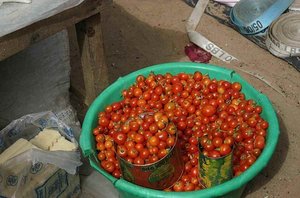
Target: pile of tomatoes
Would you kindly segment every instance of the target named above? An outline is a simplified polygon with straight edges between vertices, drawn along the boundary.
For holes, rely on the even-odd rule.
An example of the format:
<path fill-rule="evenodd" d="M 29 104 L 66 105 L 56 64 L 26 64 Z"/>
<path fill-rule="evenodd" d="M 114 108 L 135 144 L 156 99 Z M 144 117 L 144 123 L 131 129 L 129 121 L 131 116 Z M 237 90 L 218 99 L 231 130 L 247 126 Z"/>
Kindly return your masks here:
<path fill-rule="evenodd" d="M 174 124 L 170 122 L 167 116 L 160 112 L 151 113 L 147 112 L 148 113 L 141 114 L 137 116 L 130 117 L 128 123 L 124 123 L 122 128 L 112 136 L 116 144 L 115 148 L 118 156 L 124 159 L 128 162 L 138 165 L 151 164 L 166 156 L 175 144 L 175 140 L 176 128 Z"/>
<path fill-rule="evenodd" d="M 122 92 L 123 99 L 107 106 L 103 111 L 98 114 L 98 125 L 93 131 L 96 142 L 96 147 L 101 165 L 105 170 L 117 178 L 121 177 L 120 169 L 116 154 L 131 163 L 141 165 L 155 162 L 167 155 L 170 149 L 175 143 L 175 135 L 177 131 L 178 139 L 177 143 L 180 146 L 184 163 L 184 174 L 175 184 L 165 191 L 191 191 L 201 189 L 198 166 L 199 152 L 199 145 L 202 149 L 201 152 L 208 157 L 217 158 L 233 153 L 233 168 L 234 176 L 238 176 L 252 165 L 260 155 L 265 146 L 266 131 L 269 123 L 261 117 L 262 107 L 258 105 L 251 99 L 247 100 L 241 91 L 242 87 L 240 83 L 221 80 L 212 79 L 198 71 L 192 74 L 182 73 L 174 75 L 167 73 L 163 75 L 151 73 L 146 77 L 141 75 L 137 76 L 135 83 L 127 89 Z"/>

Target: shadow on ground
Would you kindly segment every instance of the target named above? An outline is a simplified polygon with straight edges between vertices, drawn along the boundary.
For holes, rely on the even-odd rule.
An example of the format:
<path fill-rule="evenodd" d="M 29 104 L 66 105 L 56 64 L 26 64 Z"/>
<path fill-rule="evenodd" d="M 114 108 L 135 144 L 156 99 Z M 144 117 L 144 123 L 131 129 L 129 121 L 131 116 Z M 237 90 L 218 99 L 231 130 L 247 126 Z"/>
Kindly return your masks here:
<path fill-rule="evenodd" d="M 104 41 L 104 45 L 106 60 L 109 70 L 109 82 L 111 83 L 120 77 L 139 69 L 155 64 L 166 62 L 177 61 L 184 56 L 184 46 L 188 43 L 188 39 L 185 33 L 172 31 L 159 28 L 159 22 L 156 28 L 142 22 L 133 16 L 118 5 L 113 4 L 110 6 L 106 6 L 102 13 L 102 26 Z"/>
<path fill-rule="evenodd" d="M 111 84 L 120 77 L 142 68 L 156 64 L 167 62 L 173 62 L 178 60 L 185 56 L 184 51 L 184 46 L 189 42 L 186 34 L 182 32 L 178 32 L 159 28 L 159 22 L 155 28 L 141 21 L 126 11 L 121 7 L 111 2 L 107 2 L 101 13 L 101 21 L 104 46 L 104 52 L 108 69 L 108 74 L 109 84 Z M 72 104 L 78 112 L 78 119 L 82 123 L 88 107 L 82 103 L 84 97 L 71 88 L 70 95 Z M 83 72 L 78 69 L 74 72 L 72 72 L 73 78 L 81 82 L 81 86 L 83 86 L 83 81 L 82 76 L 78 76 L 78 72 Z M 77 65 L 77 62 L 72 62 L 73 68 Z"/>
<path fill-rule="evenodd" d="M 275 151 L 271 159 L 268 164 L 260 174 L 255 177 L 252 181 L 248 183 L 246 187 L 242 197 L 251 197 L 251 193 L 260 190 L 262 190 L 263 186 L 267 183 L 278 173 L 286 159 L 287 154 L 289 149 L 289 141 L 288 132 L 286 127 L 282 119 L 279 114 L 277 115 L 280 126 L 280 135 L 279 137 L 277 146 Z"/>

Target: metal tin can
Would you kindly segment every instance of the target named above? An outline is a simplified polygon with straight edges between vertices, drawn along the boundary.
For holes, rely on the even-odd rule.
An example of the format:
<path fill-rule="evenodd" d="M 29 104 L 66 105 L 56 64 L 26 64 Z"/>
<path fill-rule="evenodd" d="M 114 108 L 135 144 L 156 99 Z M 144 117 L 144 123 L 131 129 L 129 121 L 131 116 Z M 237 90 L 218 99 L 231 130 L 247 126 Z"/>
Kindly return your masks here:
<path fill-rule="evenodd" d="M 199 161 L 199 168 L 201 184 L 206 188 L 212 187 L 220 184 L 231 179 L 233 176 L 233 166 L 232 162 L 233 156 L 233 148 L 231 152 L 228 155 L 217 158 L 211 158 L 206 156 L 201 152 L 200 152 Z M 200 147 L 200 151 L 203 150 Z"/>
<path fill-rule="evenodd" d="M 181 158 L 180 149 L 177 143 L 177 134 L 175 143 L 176 144 L 172 147 L 167 155 L 154 163 L 143 165 L 138 165 L 130 163 L 125 160 L 117 155 L 119 161 L 122 174 L 122 178 L 128 181 L 141 186 L 154 189 L 160 190 L 171 187 L 175 182 L 179 180 L 184 170 L 184 166 L 183 162 Z"/>

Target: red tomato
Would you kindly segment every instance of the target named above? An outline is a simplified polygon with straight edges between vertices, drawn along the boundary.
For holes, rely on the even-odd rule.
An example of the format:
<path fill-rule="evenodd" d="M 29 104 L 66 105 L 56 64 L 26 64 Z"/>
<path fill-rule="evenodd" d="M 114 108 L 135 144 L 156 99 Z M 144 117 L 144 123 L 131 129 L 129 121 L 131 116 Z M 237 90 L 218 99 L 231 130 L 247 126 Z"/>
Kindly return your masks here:
<path fill-rule="evenodd" d="M 97 142 L 99 142 L 103 143 L 105 140 L 105 136 L 102 134 L 98 134 L 95 138 Z"/>
<path fill-rule="evenodd" d="M 127 153 L 127 148 L 125 146 L 121 145 L 117 147 L 117 153 L 121 158 L 125 158 L 126 157 L 128 152 Z"/>
<path fill-rule="evenodd" d="M 173 189 L 175 192 L 179 192 L 184 190 L 184 183 L 181 181 L 177 181 L 176 183 L 175 181 L 175 185 L 174 183 Z"/>
<path fill-rule="evenodd" d="M 121 174 L 119 170 L 114 170 L 112 174 L 115 178 L 120 178 L 121 176 Z"/>
<path fill-rule="evenodd" d="M 214 106 L 210 105 L 205 105 L 202 109 L 201 113 L 205 116 L 208 117 L 209 117 L 215 114 L 216 112 L 216 108 Z"/>
<path fill-rule="evenodd" d="M 100 151 L 102 152 L 99 152 L 97 156 L 100 161 L 101 161 L 105 159 L 106 159 L 106 155 L 105 155 L 104 151 Z"/>
<path fill-rule="evenodd" d="M 134 162 L 132 163 L 139 165 L 144 165 L 145 164 L 144 159 L 140 157 L 136 157 L 135 159 L 134 157 Z"/>
<path fill-rule="evenodd" d="M 189 143 L 192 145 L 198 145 L 198 141 L 196 137 L 193 136 L 189 138 Z"/>
<path fill-rule="evenodd" d="M 220 147 L 220 154 L 223 156 L 228 155 L 231 151 L 232 150 L 230 146 L 227 144 L 222 144 Z"/>
<path fill-rule="evenodd" d="M 227 136 L 224 140 L 224 144 L 229 144 L 227 145 L 232 146 L 234 143 L 234 138 L 231 136 Z"/>
<path fill-rule="evenodd" d="M 264 121 L 263 120 L 260 124 L 263 129 L 267 129 L 269 125 L 268 122 Z"/>
<path fill-rule="evenodd" d="M 212 141 L 212 144 L 216 147 L 220 147 L 223 143 L 223 139 L 220 137 L 214 137 Z"/>
<path fill-rule="evenodd" d="M 195 185 L 192 183 L 189 182 L 185 184 L 184 187 L 184 191 L 193 191 L 195 189 Z"/>
<path fill-rule="evenodd" d="M 112 173 L 115 169 L 115 164 L 112 162 L 108 162 L 107 160 L 106 164 L 105 162 L 103 167 L 107 172 Z"/>
<path fill-rule="evenodd" d="M 257 135 L 259 136 L 256 136 L 254 143 L 254 148 L 263 149 L 265 146 L 265 138 L 263 136 Z"/>
<path fill-rule="evenodd" d="M 143 159 L 147 159 L 149 157 L 150 153 L 148 149 L 143 149 L 140 153 L 140 157 Z"/>
<path fill-rule="evenodd" d="M 211 151 L 215 149 L 215 146 L 210 142 L 206 142 L 203 146 L 203 148 L 207 151 Z"/>
<path fill-rule="evenodd" d="M 107 118 L 103 116 L 99 118 L 98 123 L 100 126 L 107 127 L 109 124 L 109 119 L 107 119 Z"/>
<path fill-rule="evenodd" d="M 149 138 L 148 141 L 150 145 L 156 147 L 154 146 L 158 146 L 159 142 L 160 141 L 158 137 L 154 136 L 153 136 Z"/>
<path fill-rule="evenodd" d="M 166 141 L 168 137 L 168 133 L 165 131 L 160 131 L 158 132 L 154 135 L 158 137 L 160 141 Z"/>
<path fill-rule="evenodd" d="M 138 133 L 136 134 L 135 134 L 134 138 L 133 138 L 136 143 L 143 143 L 145 139 L 144 136 Z"/>
<path fill-rule="evenodd" d="M 168 151 L 166 149 L 162 149 L 160 150 L 159 150 L 157 155 L 159 158 L 160 159 L 164 157 L 168 154 Z"/>
<path fill-rule="evenodd" d="M 123 145 L 125 142 L 127 138 L 126 134 L 122 133 L 123 132 L 119 132 L 115 134 L 114 137 L 114 141 L 119 145 Z"/>
<path fill-rule="evenodd" d="M 132 149 L 129 149 L 127 154 L 128 154 L 129 157 L 135 159 L 138 155 L 139 154 L 137 150 L 134 148 L 130 148 Z"/>
<path fill-rule="evenodd" d="M 177 83 L 173 85 L 172 91 L 174 94 L 178 94 L 182 92 L 183 91 L 183 87 L 181 83 Z"/>
<path fill-rule="evenodd" d="M 213 158 L 217 158 L 221 157 L 220 152 L 215 150 L 211 150 L 211 152 L 210 150 L 208 154 L 209 156 L 209 157 Z"/>
<path fill-rule="evenodd" d="M 173 147 L 175 143 L 175 138 L 173 137 L 169 137 L 166 141 L 166 142 L 169 147 Z"/>
<path fill-rule="evenodd" d="M 193 74 L 193 79 L 196 81 L 201 81 L 203 77 L 201 72 L 197 71 Z"/>

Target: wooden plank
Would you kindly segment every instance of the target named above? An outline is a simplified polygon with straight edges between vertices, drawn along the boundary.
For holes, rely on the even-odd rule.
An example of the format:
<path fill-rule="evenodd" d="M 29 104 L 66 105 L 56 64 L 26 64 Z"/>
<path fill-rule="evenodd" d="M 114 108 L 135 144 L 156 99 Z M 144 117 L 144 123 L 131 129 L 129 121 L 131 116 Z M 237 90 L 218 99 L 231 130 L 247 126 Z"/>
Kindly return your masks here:
<path fill-rule="evenodd" d="M 19 30 L 13 33 L 7 35 L 0 38 L 0 61 L 11 56 L 35 43 L 52 35 L 62 30 L 79 22 L 88 17 L 92 16 L 100 11 L 100 7 L 102 0 L 85 0 L 82 4 L 58 14 L 51 17 L 35 23 L 25 28 Z"/>
<path fill-rule="evenodd" d="M 108 78 L 107 67 L 105 61 L 102 33 L 101 26 L 101 18 L 100 13 L 95 15 L 86 19 L 78 25 L 77 34 L 78 38 L 78 42 L 81 53 L 81 58 L 82 68 L 86 94 L 85 97 L 85 104 L 89 106 L 99 93 L 108 85 Z"/>
<path fill-rule="evenodd" d="M 70 91 L 73 93 L 83 101 L 85 94 L 85 89 L 84 84 L 82 67 L 81 60 L 81 55 L 77 39 L 76 27 L 73 25 L 67 29 L 68 31 L 69 44 L 70 62 L 71 71 L 70 72 Z"/>
<path fill-rule="evenodd" d="M 78 45 L 76 29 L 75 25 L 74 25 L 68 28 L 69 47 L 70 51 L 70 64 L 71 68 L 70 75 L 70 89 L 69 93 L 70 101 L 71 104 L 75 109 L 77 113 L 77 117 L 82 124 L 86 112 L 88 108 L 87 107 L 84 103 L 86 93 L 85 90 L 84 84 L 82 67 L 81 60 L 81 55 L 80 50 Z"/>

